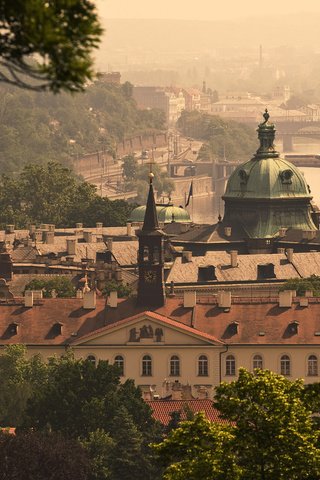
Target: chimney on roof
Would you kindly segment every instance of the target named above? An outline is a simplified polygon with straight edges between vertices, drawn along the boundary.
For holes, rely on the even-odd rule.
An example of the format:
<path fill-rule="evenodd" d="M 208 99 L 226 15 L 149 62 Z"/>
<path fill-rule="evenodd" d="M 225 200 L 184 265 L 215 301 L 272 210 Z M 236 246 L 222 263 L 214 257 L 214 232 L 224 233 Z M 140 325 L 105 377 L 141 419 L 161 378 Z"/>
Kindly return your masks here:
<path fill-rule="evenodd" d="M 43 240 L 45 244 L 54 244 L 54 231 L 44 231 L 43 234 Z"/>
<path fill-rule="evenodd" d="M 282 248 L 278 247 L 277 249 L 277 253 L 280 254 L 285 254 L 285 248 Z"/>
<path fill-rule="evenodd" d="M 188 251 L 184 250 L 183 252 L 182 250 L 182 263 L 188 263 L 192 261 L 192 251 Z"/>
<path fill-rule="evenodd" d="M 70 255 L 76 255 L 76 247 L 77 239 L 75 238 L 68 238 L 67 241 L 67 254 Z"/>
<path fill-rule="evenodd" d="M 287 259 L 289 263 L 292 263 L 293 261 L 293 256 L 294 250 L 291 248 L 287 248 L 286 251 Z"/>
<path fill-rule="evenodd" d="M 33 236 L 36 230 L 36 225 L 32 224 L 29 226 L 29 235 L 32 236 Z"/>
<path fill-rule="evenodd" d="M 198 393 L 198 399 L 207 399 L 208 397 L 208 391 L 207 387 L 203 386 L 199 386 L 197 391 Z"/>
<path fill-rule="evenodd" d="M 283 308 L 287 308 L 291 307 L 292 303 L 293 296 L 293 292 L 294 291 L 290 290 L 279 291 L 279 307 Z"/>
<path fill-rule="evenodd" d="M 76 229 L 82 229 L 83 227 L 83 223 L 79 223 L 81 222 L 77 223 L 76 224 Z"/>
<path fill-rule="evenodd" d="M 120 282 L 121 280 L 122 282 L 122 270 L 121 268 L 117 268 L 115 272 L 115 280 Z"/>
<path fill-rule="evenodd" d="M 36 229 L 33 235 L 34 235 L 34 239 L 36 243 L 42 242 L 43 235 L 43 231 L 40 229 Z"/>
<path fill-rule="evenodd" d="M 54 232 L 55 230 L 55 225 L 54 224 L 50 224 L 48 225 L 49 229 L 49 232 Z"/>
<path fill-rule="evenodd" d="M 24 293 L 24 306 L 28 308 L 34 307 L 33 306 L 33 291 L 31 290 L 26 290 Z"/>
<path fill-rule="evenodd" d="M 278 236 L 281 238 L 285 237 L 287 229 L 287 228 L 282 227 L 280 228 L 279 229 Z"/>
<path fill-rule="evenodd" d="M 127 222 L 127 236 L 132 236 L 132 224 L 131 222 Z"/>
<path fill-rule="evenodd" d="M 238 251 L 236 250 L 231 250 L 230 253 L 231 268 L 232 266 L 233 268 L 238 266 L 237 257 L 238 259 Z"/>
<path fill-rule="evenodd" d="M 11 234 L 14 233 L 15 227 L 13 224 L 9 224 L 7 225 L 6 226 L 5 233 Z"/>
<path fill-rule="evenodd" d="M 183 304 L 185 308 L 192 308 L 196 306 L 196 291 L 184 291 L 184 304 Z"/>
<path fill-rule="evenodd" d="M 225 309 L 231 308 L 231 302 L 232 298 L 231 295 L 231 291 L 219 291 L 217 295 L 217 299 L 218 305 L 220 308 L 227 308 Z"/>
<path fill-rule="evenodd" d="M 83 293 L 81 289 L 77 289 L 76 294 L 76 298 L 78 299 L 82 299 L 83 297 Z"/>
<path fill-rule="evenodd" d="M 91 231 L 84 231 L 83 234 L 83 238 L 86 243 L 92 243 L 93 239 L 93 236 Z"/>
<path fill-rule="evenodd" d="M 91 310 L 96 308 L 96 294 L 95 290 L 89 290 L 91 291 L 84 292 L 83 295 L 83 308 L 86 309 L 91 309 Z"/>
<path fill-rule="evenodd" d="M 96 229 L 102 229 L 103 227 L 103 223 L 101 222 L 96 222 Z"/>
<path fill-rule="evenodd" d="M 108 237 L 107 240 L 107 247 L 110 252 L 112 252 L 113 248 L 113 241 L 112 237 Z"/>
<path fill-rule="evenodd" d="M 118 292 L 116 291 L 111 291 L 109 295 L 108 304 L 111 308 L 117 308 L 118 304 Z"/>

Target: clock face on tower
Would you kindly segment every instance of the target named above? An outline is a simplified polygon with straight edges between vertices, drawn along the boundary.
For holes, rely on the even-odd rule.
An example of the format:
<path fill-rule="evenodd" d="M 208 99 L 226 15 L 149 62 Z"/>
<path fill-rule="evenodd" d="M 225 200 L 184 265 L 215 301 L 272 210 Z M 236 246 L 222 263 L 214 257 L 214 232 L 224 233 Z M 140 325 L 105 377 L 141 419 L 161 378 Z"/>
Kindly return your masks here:
<path fill-rule="evenodd" d="M 148 284 L 155 283 L 156 279 L 156 272 L 151 270 L 144 272 L 144 276 L 145 282 L 150 283 Z"/>

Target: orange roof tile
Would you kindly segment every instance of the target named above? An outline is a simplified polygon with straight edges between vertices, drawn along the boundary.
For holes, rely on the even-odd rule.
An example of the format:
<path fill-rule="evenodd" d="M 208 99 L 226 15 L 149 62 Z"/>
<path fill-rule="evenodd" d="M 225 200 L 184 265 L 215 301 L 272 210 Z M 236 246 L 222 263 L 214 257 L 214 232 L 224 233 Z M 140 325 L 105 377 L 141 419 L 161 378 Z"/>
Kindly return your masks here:
<path fill-rule="evenodd" d="M 212 399 L 199 399 L 177 400 L 167 400 L 165 399 L 161 400 L 156 400 L 146 401 L 152 410 L 153 417 L 167 427 L 171 419 L 171 414 L 174 412 L 181 412 L 181 420 L 187 420 L 185 409 L 190 409 L 193 413 L 204 412 L 207 419 L 213 422 L 224 423 L 224 424 L 229 422 L 221 418 L 218 410 L 213 407 Z"/>

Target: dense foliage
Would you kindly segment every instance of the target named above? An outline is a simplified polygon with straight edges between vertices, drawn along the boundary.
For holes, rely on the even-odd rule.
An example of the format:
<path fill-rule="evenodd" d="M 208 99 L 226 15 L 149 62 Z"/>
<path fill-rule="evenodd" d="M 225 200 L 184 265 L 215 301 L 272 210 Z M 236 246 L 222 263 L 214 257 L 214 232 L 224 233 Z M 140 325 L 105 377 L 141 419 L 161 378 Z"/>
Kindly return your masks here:
<path fill-rule="evenodd" d="M 304 278 L 294 278 L 287 280 L 284 284 L 280 289 L 281 291 L 286 290 L 292 290 L 296 291 L 297 295 L 300 296 L 304 296 L 306 291 L 312 291 L 314 296 L 320 296 L 320 277 L 316 275 L 311 275 L 310 277 Z"/>
<path fill-rule="evenodd" d="M 156 110 L 145 111 L 137 109 L 132 96 L 132 86 L 127 82 L 122 85 L 109 85 L 100 81 L 86 88 L 85 92 L 71 96 L 66 94 L 54 95 L 50 93 L 37 93 L 24 91 L 2 86 L 0 90 L 0 118 L 2 129 L 0 137 L 0 173 L 17 172 L 27 163 L 43 164 L 49 161 L 57 161 L 71 165 L 78 155 L 103 149 L 114 156 L 116 143 L 125 137 L 135 134 L 141 134 L 164 128 L 165 118 L 163 112 Z"/>
<path fill-rule="evenodd" d="M 34 432 L 29 432 L 17 435 L 12 435 L 5 433 L 0 434 L 0 455 L 1 459 L 0 480 L 15 480 L 19 479 L 28 480 L 55 480 L 68 479 L 87 480 L 90 469 L 88 454 L 78 441 L 66 438 L 60 435 L 52 433 Z"/>
<path fill-rule="evenodd" d="M 221 413 L 221 418 L 227 420 L 228 425 L 212 424 L 201 415 L 197 414 L 193 420 L 181 423 L 179 427 L 171 431 L 165 440 L 154 447 L 166 469 L 164 477 L 167 480 L 182 480 L 186 478 L 190 480 L 234 479 L 241 480 L 314 480 L 319 478 L 320 466 L 319 432 L 312 421 L 310 406 L 320 388 L 304 390 L 302 380 L 292 381 L 269 371 L 257 370 L 253 373 L 240 368 L 238 380 L 228 383 L 223 383 L 216 389 L 215 406 Z"/>
<path fill-rule="evenodd" d="M 47 364 L 37 356 L 27 360 L 23 346 L 9 346 L 0 358 L 0 425 L 18 427 L 17 432 L 23 431 L 60 433 L 63 437 L 80 441 L 87 452 L 92 466 L 90 479 L 100 479 L 121 480 L 132 478 L 134 469 L 134 478 L 138 480 L 156 479 L 156 468 L 152 459 L 152 452 L 148 445 L 158 440 L 160 432 L 158 425 L 152 418 L 150 409 L 142 399 L 140 390 L 130 380 L 120 383 L 118 368 L 105 361 L 99 361 L 96 365 L 87 360 L 76 360 L 70 351 L 58 358 L 51 358 Z"/>
<path fill-rule="evenodd" d="M 110 201 L 97 195 L 94 186 L 76 178 L 70 170 L 58 163 L 52 162 L 42 166 L 33 164 L 25 166 L 21 173 L 15 178 L 4 175 L 0 178 L 0 224 L 14 224 L 17 228 L 26 227 L 30 224 L 45 223 L 51 223 L 61 227 L 73 227 L 79 221 L 89 227 L 95 226 L 96 222 L 101 222 L 105 225 L 110 226 L 124 225 L 129 217 L 133 207 L 123 200 Z"/>
<path fill-rule="evenodd" d="M 243 161 L 249 159 L 257 149 L 257 144 L 256 135 L 253 129 L 243 124 L 232 121 L 223 121 L 220 117 L 202 113 L 197 111 L 188 112 L 184 111 L 178 121 L 177 125 L 184 135 L 188 136 L 201 140 L 205 142 L 199 153 L 199 158 L 205 160 L 219 159 L 221 160 L 225 159 L 231 161 Z"/>
<path fill-rule="evenodd" d="M 98 45 L 102 29 L 99 23 L 94 3 L 88 0 L 49 0 L 45 2 L 41 0 L 1 0 L 0 5 L 1 30 L 0 41 L 0 52 L 1 62 L 0 81 L 8 83 L 18 87 L 38 90 L 50 90 L 56 93 L 62 90 L 71 91 L 83 90 L 85 82 L 93 76 L 92 68 L 93 64 L 92 52 Z"/>
<path fill-rule="evenodd" d="M 55 292 L 56 296 L 60 298 L 67 298 L 75 296 L 76 290 L 72 283 L 70 279 L 65 276 L 57 276 L 51 278 L 47 280 L 43 279 L 38 279 L 36 278 L 32 280 L 26 285 L 25 290 L 43 290 L 43 298 L 50 298 L 53 296 L 53 292 Z"/>

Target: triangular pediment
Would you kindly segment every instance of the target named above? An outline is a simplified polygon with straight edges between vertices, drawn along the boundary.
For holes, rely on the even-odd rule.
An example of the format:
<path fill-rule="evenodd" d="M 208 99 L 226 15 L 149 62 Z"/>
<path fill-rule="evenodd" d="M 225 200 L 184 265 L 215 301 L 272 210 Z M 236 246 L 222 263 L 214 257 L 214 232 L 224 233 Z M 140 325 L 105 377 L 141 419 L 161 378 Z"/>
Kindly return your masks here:
<path fill-rule="evenodd" d="M 72 345 L 125 345 L 134 347 L 141 345 L 155 346 L 166 345 L 196 345 L 221 344 L 221 342 L 209 335 L 195 329 L 152 312 L 144 312 L 141 314 L 102 328 L 74 341 Z"/>

